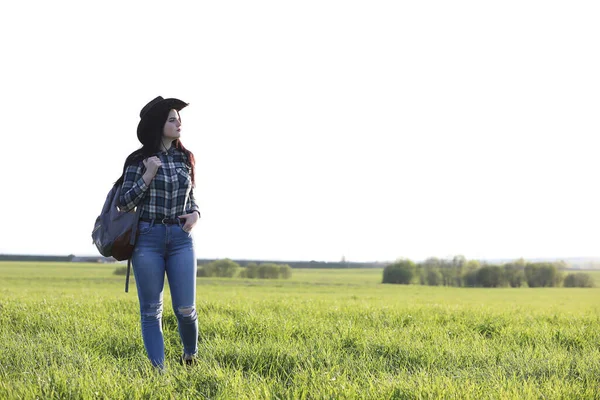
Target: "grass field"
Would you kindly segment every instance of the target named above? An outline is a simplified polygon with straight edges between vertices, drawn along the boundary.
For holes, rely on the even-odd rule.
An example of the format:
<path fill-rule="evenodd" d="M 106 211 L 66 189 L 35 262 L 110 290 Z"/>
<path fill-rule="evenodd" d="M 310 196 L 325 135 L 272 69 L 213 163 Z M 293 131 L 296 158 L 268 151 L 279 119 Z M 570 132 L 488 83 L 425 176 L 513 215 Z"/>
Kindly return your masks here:
<path fill-rule="evenodd" d="M 135 285 L 124 294 L 124 277 L 113 275 L 115 265 L 87 264 L 18 263 L 0 262 L 0 399 L 92 398 L 123 399 L 149 398 L 292 399 L 600 399 L 600 288 L 586 289 L 549 288 L 543 289 L 478 289 L 389 285 L 380 285 L 382 270 L 294 270 L 292 279 L 284 281 L 228 279 L 198 279 L 198 300 L 200 364 L 191 369 L 180 367 L 176 360 L 182 352 L 167 287 L 163 320 L 168 370 L 161 375 L 149 367 L 141 338 Z"/>

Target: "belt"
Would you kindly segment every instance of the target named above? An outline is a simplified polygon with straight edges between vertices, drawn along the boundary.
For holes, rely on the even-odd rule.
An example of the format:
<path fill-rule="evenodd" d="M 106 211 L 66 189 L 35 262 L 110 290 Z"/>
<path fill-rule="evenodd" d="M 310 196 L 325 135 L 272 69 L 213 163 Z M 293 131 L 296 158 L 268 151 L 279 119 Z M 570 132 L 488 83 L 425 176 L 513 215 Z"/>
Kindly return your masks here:
<path fill-rule="evenodd" d="M 163 224 L 165 225 L 180 224 L 181 219 L 177 218 L 172 219 L 170 218 L 156 219 L 152 219 L 140 218 L 140 221 L 146 222 L 150 222 L 156 224 Z"/>

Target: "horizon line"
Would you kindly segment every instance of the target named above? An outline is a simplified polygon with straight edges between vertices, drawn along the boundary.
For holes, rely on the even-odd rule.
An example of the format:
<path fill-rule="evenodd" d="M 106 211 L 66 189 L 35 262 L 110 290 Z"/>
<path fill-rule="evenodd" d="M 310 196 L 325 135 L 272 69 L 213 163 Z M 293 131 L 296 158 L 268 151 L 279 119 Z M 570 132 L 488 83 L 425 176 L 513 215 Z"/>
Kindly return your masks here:
<path fill-rule="evenodd" d="M 398 257 L 393 260 L 381 260 L 359 261 L 353 261 L 348 259 L 332 261 L 328 260 L 304 259 L 294 259 L 272 258 L 267 257 L 263 258 L 225 257 L 196 257 L 196 260 L 213 260 L 226 259 L 248 261 L 279 261 L 302 262 L 313 262 L 336 263 L 392 263 L 398 260 L 406 259 L 411 260 L 426 260 L 430 258 L 436 258 L 441 260 L 453 258 L 451 257 L 431 257 L 420 258 Z M 465 257 L 465 259 L 470 260 L 517 260 L 521 259 L 528 260 L 536 259 L 557 260 L 600 260 L 600 256 L 573 256 L 567 257 L 545 256 L 537 256 L 535 257 L 499 257 L 477 258 L 471 258 Z M 32 253 L 28 254 L 6 253 L 0 253 L 0 256 L 51 257 L 67 257 L 71 256 L 85 258 L 112 258 L 99 255 L 77 255 L 73 253 L 65 254 L 48 254 Z M 461 256 L 460 253 L 454 256 Z"/>

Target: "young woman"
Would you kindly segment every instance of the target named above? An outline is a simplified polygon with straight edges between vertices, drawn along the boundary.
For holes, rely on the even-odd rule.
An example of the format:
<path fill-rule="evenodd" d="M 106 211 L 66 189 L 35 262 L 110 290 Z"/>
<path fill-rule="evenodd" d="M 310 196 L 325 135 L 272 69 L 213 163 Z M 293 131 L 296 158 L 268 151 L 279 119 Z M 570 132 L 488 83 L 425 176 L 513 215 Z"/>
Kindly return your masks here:
<path fill-rule="evenodd" d="M 154 367 L 164 368 L 164 342 L 161 323 L 163 307 L 163 290 L 165 273 L 168 280 L 171 293 L 173 309 L 177 318 L 180 337 L 183 345 L 182 363 L 193 364 L 197 351 L 198 329 L 195 305 L 197 264 L 191 232 L 201 216 L 194 198 L 194 156 L 180 142 L 181 120 L 179 113 L 188 104 L 178 99 L 159 96 L 144 106 L 140 113 L 137 136 L 143 147 L 127 156 L 122 175 L 116 183 L 123 183 L 119 207 L 126 211 L 141 207 L 137 239 L 132 258 L 133 268 L 140 306 L 141 326 L 143 341 L 149 359 Z"/>

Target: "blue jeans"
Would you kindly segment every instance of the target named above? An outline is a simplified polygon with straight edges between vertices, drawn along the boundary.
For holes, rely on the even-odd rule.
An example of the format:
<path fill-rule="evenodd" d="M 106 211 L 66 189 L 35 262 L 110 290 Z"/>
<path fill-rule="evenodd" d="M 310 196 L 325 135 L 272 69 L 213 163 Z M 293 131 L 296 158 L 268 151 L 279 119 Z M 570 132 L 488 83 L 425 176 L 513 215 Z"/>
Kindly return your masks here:
<path fill-rule="evenodd" d="M 166 272 L 171 293 L 173 310 L 177 318 L 180 336 L 185 354 L 192 355 L 197 354 L 198 330 L 197 315 L 195 307 L 197 263 L 191 233 L 183 231 L 183 221 L 178 225 L 165 225 L 141 221 L 138 227 L 139 233 L 132 257 L 132 263 L 140 306 L 141 328 L 144 345 L 149 359 L 153 366 L 164 368 L 164 341 L 161 323 L 162 319 L 164 277 Z"/>

